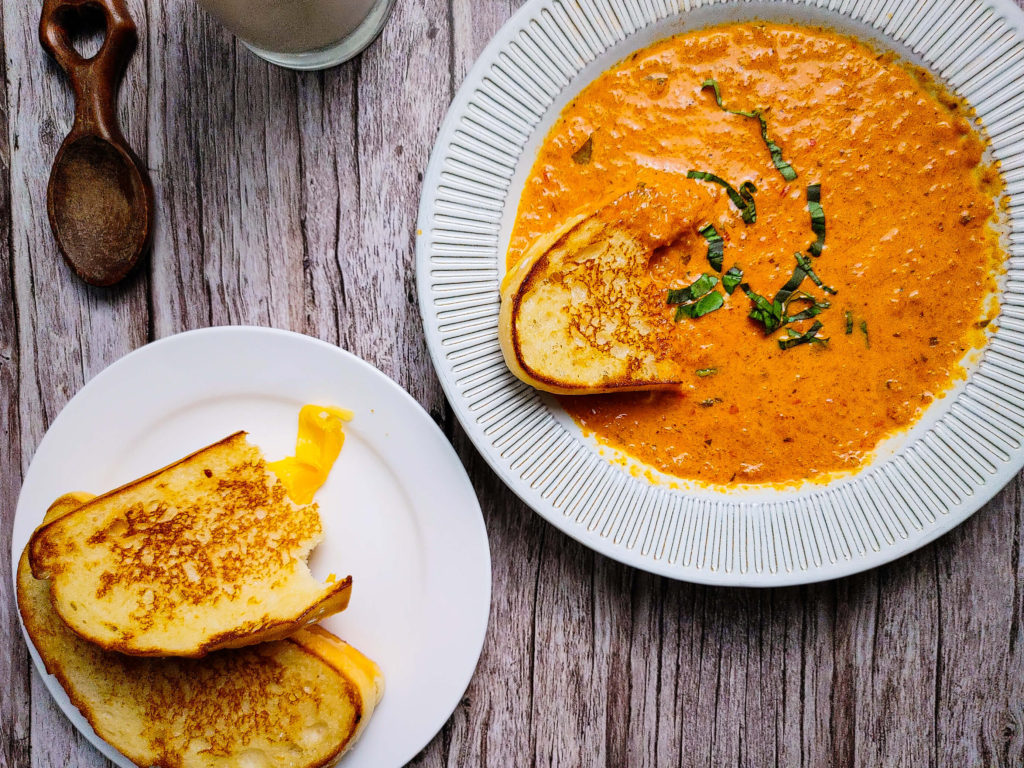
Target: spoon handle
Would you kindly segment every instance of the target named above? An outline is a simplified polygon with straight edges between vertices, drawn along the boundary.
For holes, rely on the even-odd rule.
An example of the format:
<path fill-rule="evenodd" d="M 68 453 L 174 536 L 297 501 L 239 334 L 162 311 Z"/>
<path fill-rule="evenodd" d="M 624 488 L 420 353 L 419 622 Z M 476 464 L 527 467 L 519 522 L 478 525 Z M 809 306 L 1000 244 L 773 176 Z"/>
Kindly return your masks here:
<path fill-rule="evenodd" d="M 44 0 L 39 32 L 41 44 L 68 75 L 75 95 L 75 123 L 68 139 L 84 134 L 96 135 L 117 146 L 128 149 L 117 120 L 116 105 L 117 92 L 128 62 L 137 44 L 137 31 L 124 0 Z M 77 52 L 71 42 L 75 33 L 84 23 L 84 14 L 100 10 L 105 18 L 106 31 L 104 41 L 96 54 L 87 59 Z"/>

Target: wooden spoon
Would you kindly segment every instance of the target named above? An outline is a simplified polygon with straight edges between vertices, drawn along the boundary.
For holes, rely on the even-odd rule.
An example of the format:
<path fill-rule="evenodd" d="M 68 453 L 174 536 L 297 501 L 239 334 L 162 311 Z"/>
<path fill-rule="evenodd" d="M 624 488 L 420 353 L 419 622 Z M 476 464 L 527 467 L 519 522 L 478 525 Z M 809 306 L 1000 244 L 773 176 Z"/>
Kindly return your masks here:
<path fill-rule="evenodd" d="M 56 154 L 48 185 L 48 211 L 50 223 L 63 258 L 81 279 L 90 284 L 104 286 L 119 282 L 133 269 L 150 244 L 153 224 L 154 196 L 148 173 L 126 142 L 116 119 L 116 98 L 121 79 L 137 43 L 137 31 L 123 0 L 45 0 L 40 23 L 40 41 L 69 77 L 75 96 L 75 123 Z M 73 47 L 71 40 L 91 14 L 102 13 L 106 27 L 105 39 L 96 54 L 86 60 Z"/>

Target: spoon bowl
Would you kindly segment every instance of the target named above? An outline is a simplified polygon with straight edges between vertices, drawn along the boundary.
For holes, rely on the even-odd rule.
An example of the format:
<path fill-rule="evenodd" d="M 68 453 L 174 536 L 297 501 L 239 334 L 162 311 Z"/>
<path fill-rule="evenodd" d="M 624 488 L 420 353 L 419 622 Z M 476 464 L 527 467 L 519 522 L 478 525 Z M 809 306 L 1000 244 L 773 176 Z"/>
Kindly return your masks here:
<path fill-rule="evenodd" d="M 48 196 L 51 220 L 58 245 L 66 261 L 81 279 L 93 285 L 110 285 L 123 279 L 137 264 L 147 243 L 148 200 L 145 180 L 133 158 L 122 149 L 97 136 L 83 135 L 63 147 L 54 164 Z"/>

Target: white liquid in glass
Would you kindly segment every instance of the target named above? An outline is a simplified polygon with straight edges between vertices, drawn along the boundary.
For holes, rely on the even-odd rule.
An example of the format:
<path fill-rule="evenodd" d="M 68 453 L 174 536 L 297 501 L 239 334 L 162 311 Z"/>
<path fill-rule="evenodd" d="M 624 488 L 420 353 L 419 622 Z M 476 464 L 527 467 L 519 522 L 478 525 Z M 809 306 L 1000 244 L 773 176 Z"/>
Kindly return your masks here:
<path fill-rule="evenodd" d="M 334 44 L 343 39 L 357 28 L 365 19 L 378 0 L 200 0 L 210 13 L 245 42 L 263 50 L 284 53 L 302 53 Z"/>

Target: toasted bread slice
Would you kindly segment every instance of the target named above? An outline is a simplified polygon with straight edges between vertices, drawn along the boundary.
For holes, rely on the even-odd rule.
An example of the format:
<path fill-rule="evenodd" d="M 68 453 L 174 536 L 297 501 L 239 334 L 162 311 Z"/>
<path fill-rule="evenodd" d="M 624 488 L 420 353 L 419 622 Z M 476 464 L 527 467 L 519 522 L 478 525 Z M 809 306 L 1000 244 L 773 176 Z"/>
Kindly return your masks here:
<path fill-rule="evenodd" d="M 305 560 L 323 535 L 317 505 L 298 506 L 289 500 L 279 480 L 268 471 L 261 454 L 241 431 L 148 476 L 96 498 L 66 516 L 39 527 L 29 542 L 30 563 L 35 577 L 52 581 L 50 595 L 57 613 L 76 634 L 106 649 L 133 655 L 199 657 L 211 651 L 278 639 L 347 607 L 352 579 L 321 585 L 311 575 Z"/>
<path fill-rule="evenodd" d="M 383 678 L 378 667 L 357 650 L 316 625 L 300 629 L 289 639 L 241 649 L 222 651 L 198 660 L 175 658 L 141 659 L 103 650 L 72 633 L 52 608 L 49 582 L 33 578 L 26 549 L 17 568 L 17 592 L 19 608 L 27 631 L 48 671 L 54 675 L 98 735 L 138 765 L 165 768 L 225 768 L 229 766 L 289 766 L 300 768 L 330 765 L 354 743 L 364 729 L 383 693 Z M 47 513 L 47 521 L 73 512 L 87 499 L 76 493 L 59 499 Z"/>
<path fill-rule="evenodd" d="M 577 214 L 555 230 L 536 240 L 507 274 L 502 284 L 499 329 L 501 348 L 510 371 L 533 387 L 557 394 L 588 394 L 674 387 L 681 383 L 683 371 L 672 358 L 668 336 L 673 333 L 673 308 L 666 305 L 666 291 L 652 277 L 649 265 L 658 250 L 685 237 L 694 238 L 711 204 L 710 194 L 695 184 L 677 182 L 660 187 L 641 186 L 592 211 Z"/>

